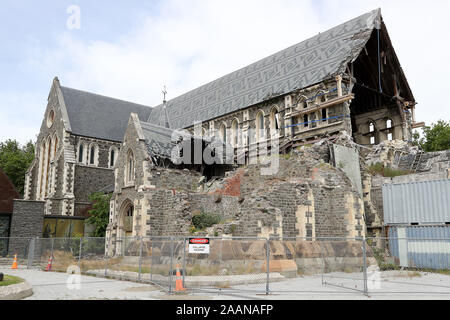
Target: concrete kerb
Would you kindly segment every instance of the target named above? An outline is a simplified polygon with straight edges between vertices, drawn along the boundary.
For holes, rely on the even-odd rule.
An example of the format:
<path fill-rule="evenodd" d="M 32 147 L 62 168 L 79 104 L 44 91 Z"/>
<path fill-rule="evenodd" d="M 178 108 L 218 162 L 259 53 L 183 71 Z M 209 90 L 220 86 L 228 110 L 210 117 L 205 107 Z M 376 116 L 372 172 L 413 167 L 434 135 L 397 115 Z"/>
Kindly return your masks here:
<path fill-rule="evenodd" d="M 25 281 L 20 283 L 2 287 L 0 287 L 0 300 L 20 300 L 28 297 L 32 295 L 33 291 L 31 285 Z"/>
<path fill-rule="evenodd" d="M 218 276 L 185 276 L 185 282 L 187 287 L 205 286 L 220 287 L 227 285 L 231 286 L 253 284 L 266 284 L 266 273 L 260 273 L 262 274 L 238 275 L 229 275 L 217 277 Z M 110 270 L 105 278 L 143 283 L 150 283 L 150 274 L 142 274 L 140 281 L 138 278 L 138 273 L 126 271 L 114 271 Z M 284 276 L 276 272 L 270 272 L 270 282 L 277 282 L 287 280 Z M 90 270 L 85 274 L 97 277 L 104 278 L 104 270 Z M 165 282 L 169 283 L 169 277 L 158 275 L 153 275 L 155 282 Z"/>

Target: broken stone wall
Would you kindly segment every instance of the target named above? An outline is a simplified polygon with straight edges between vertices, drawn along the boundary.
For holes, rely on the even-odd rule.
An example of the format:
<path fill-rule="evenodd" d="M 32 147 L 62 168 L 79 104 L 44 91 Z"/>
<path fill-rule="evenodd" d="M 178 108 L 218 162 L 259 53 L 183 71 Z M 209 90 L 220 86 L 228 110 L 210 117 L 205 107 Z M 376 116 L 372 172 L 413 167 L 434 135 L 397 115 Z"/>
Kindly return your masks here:
<path fill-rule="evenodd" d="M 199 188 L 203 191 L 164 189 L 146 190 L 148 235 L 188 235 L 193 215 L 201 213 L 221 214 L 223 222 L 202 233 L 206 235 L 211 233 L 228 234 L 236 236 L 254 236 L 265 237 L 272 236 L 295 237 L 357 237 L 365 235 L 364 209 L 363 201 L 345 173 L 324 162 L 320 157 L 329 147 L 325 145 L 303 148 L 294 152 L 289 156 L 280 156 L 279 171 L 273 175 L 262 175 L 261 170 L 264 166 L 260 164 L 247 166 L 228 173 L 225 178 Z M 181 176 L 189 174 L 182 171 Z"/>
<path fill-rule="evenodd" d="M 186 169 L 181 170 L 179 169 L 167 169 L 156 167 L 151 167 L 148 169 L 149 173 L 148 181 L 152 188 L 161 189 L 171 189 L 180 190 L 197 191 L 202 177 L 200 173 Z"/>

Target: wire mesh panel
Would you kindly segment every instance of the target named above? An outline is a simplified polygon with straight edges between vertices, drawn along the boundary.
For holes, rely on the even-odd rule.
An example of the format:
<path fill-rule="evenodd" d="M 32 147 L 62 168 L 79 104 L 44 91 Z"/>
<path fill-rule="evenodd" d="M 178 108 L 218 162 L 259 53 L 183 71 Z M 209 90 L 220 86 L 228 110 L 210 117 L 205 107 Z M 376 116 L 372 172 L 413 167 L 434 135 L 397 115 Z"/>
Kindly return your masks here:
<path fill-rule="evenodd" d="M 41 244 L 41 253 L 42 253 L 40 261 L 42 267 L 46 266 L 46 261 L 52 257 L 51 264 L 51 271 L 66 272 L 69 267 L 79 266 L 80 258 L 81 258 L 80 254 L 82 243 L 82 238 L 48 238 L 44 239 L 38 239 Z M 48 266 L 48 260 L 47 263 Z"/>
<path fill-rule="evenodd" d="M 387 238 L 286 238 L 225 238 L 153 237 L 128 237 L 120 239 L 90 238 L 8 238 L 8 256 L 0 258 L 0 267 L 10 269 L 15 262 L 18 268 L 38 268 L 44 271 L 59 271 L 78 270 L 85 274 L 154 284 L 169 292 L 203 292 L 228 294 L 241 293 L 259 294 L 283 292 L 302 293 L 333 293 L 338 294 L 359 292 L 365 294 L 388 293 L 425 293 L 450 294 L 450 238 L 436 235 L 428 239 L 409 232 L 401 236 L 401 228 Z"/>
<path fill-rule="evenodd" d="M 172 290 L 172 274 L 173 266 L 174 248 L 175 244 L 171 237 L 149 237 L 147 238 L 143 238 L 142 247 L 141 274 L 141 281 L 153 283 L 168 291 Z"/>
<path fill-rule="evenodd" d="M 29 267 L 36 267 L 45 271 L 50 262 L 53 266 L 54 254 L 54 245 L 55 239 L 51 238 L 35 238 L 31 240 L 30 250 L 33 249 L 33 261 L 30 261 Z M 61 251 L 58 251 L 58 259 L 61 255 Z M 51 269 L 51 267 L 48 268 Z"/>
<path fill-rule="evenodd" d="M 8 250 L 9 238 L 5 237 L 0 237 L 0 258 L 2 257 L 6 257 L 8 254 Z"/>
<path fill-rule="evenodd" d="M 322 285 L 338 287 L 346 289 L 360 291 L 367 294 L 367 279 L 366 268 L 371 265 L 377 265 L 372 252 L 363 239 L 347 239 L 331 238 L 327 239 L 318 239 L 321 248 L 323 265 L 322 280 Z"/>
<path fill-rule="evenodd" d="M 30 238 L 8 237 L 10 238 L 0 238 L 0 266 L 7 266 L 12 267 L 14 260 L 15 256 L 17 260 L 17 265 L 19 268 L 27 265 L 28 258 L 28 254 L 30 242 Z"/>
<path fill-rule="evenodd" d="M 131 280 L 135 281 L 139 279 L 139 267 L 140 255 L 141 237 L 125 237 L 116 239 L 114 244 L 112 246 L 113 250 L 113 254 L 106 259 L 107 266 L 106 267 L 105 275 L 125 280 Z"/>
<path fill-rule="evenodd" d="M 368 289 L 371 294 L 389 292 L 414 294 L 415 293 L 430 293 L 450 295 L 450 282 L 448 274 L 450 273 L 450 238 L 438 238 L 438 234 L 431 238 L 421 238 L 414 234 L 407 234 L 412 237 L 394 237 L 398 234 L 392 234 L 392 237 L 386 238 L 369 238 L 367 241 L 371 248 L 377 261 L 377 268 L 373 270 L 368 269 Z M 423 281 L 424 276 L 427 280 Z"/>
<path fill-rule="evenodd" d="M 266 272 L 267 268 L 267 258 L 266 251 L 267 240 L 254 238 L 225 239 L 219 238 L 209 238 L 209 253 L 195 253 L 189 249 L 189 241 L 185 241 L 183 252 L 186 252 L 185 273 L 186 271 L 185 284 L 187 289 L 207 291 L 216 291 L 225 292 L 240 291 L 257 292 L 262 293 L 266 292 L 266 285 L 268 277 Z M 178 256 L 181 256 L 181 250 L 177 249 Z"/>
<path fill-rule="evenodd" d="M 323 268 L 322 250 L 320 244 L 316 241 L 312 241 L 305 238 L 295 237 L 285 237 L 281 238 L 274 238 L 270 240 L 269 253 L 269 268 L 270 292 L 298 292 L 306 290 L 311 291 L 319 291 L 322 289 L 319 275 L 321 275 Z M 313 280 L 309 280 L 306 285 L 304 277 L 308 277 Z"/>
<path fill-rule="evenodd" d="M 80 253 L 78 266 L 83 274 L 84 273 L 99 275 L 104 275 L 107 263 L 105 252 L 105 238 L 81 238 Z"/>

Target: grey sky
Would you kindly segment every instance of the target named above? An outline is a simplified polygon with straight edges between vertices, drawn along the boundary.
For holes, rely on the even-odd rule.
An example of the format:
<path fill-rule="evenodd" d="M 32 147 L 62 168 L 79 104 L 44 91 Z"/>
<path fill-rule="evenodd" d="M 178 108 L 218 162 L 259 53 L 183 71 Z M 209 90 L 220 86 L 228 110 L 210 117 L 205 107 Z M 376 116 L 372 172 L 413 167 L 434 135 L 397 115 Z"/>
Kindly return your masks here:
<path fill-rule="evenodd" d="M 0 7 L 0 36 L 2 43 L 0 52 L 0 141 L 11 138 L 24 142 L 30 139 L 34 141 L 41 124 L 52 79 L 58 75 L 62 85 L 152 106 L 161 103 L 163 85 L 167 86 L 169 99 L 249 64 L 368 11 L 380 7 L 393 44 L 418 103 L 416 118 L 429 124 L 439 119 L 450 120 L 450 110 L 443 101 L 443 94 L 450 91 L 450 86 L 447 77 L 450 72 L 448 37 L 450 0 L 418 1 L 391 0 L 387 1 L 325 0 L 316 1 L 302 0 L 267 1 L 263 0 L 229 1 L 202 0 L 128 1 L 117 2 L 107 1 L 44 1 L 38 2 L 5 0 Z M 80 30 L 67 28 L 67 7 L 77 5 L 81 10 Z"/>

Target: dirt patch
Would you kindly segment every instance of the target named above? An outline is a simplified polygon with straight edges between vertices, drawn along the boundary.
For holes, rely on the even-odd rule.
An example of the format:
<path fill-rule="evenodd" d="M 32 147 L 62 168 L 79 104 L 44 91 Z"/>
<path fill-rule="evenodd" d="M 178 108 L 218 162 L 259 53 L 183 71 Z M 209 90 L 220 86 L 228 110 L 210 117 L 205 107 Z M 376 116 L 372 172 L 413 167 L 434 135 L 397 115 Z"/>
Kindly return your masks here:
<path fill-rule="evenodd" d="M 168 294 L 164 294 L 162 295 L 157 297 L 158 299 L 163 300 L 212 300 L 212 297 L 210 296 L 193 295 L 183 294 L 174 294 L 170 295 Z"/>
<path fill-rule="evenodd" d="M 140 287 L 131 287 L 123 289 L 122 291 L 129 292 L 148 292 L 157 291 L 159 290 L 152 286 L 142 286 Z"/>
<path fill-rule="evenodd" d="M 396 278 L 411 278 L 422 277 L 422 275 L 420 272 L 414 271 L 398 271 L 394 272 L 389 272 L 389 274 L 385 275 L 383 275 L 383 277 Z"/>

